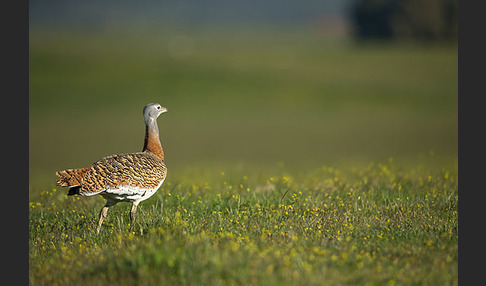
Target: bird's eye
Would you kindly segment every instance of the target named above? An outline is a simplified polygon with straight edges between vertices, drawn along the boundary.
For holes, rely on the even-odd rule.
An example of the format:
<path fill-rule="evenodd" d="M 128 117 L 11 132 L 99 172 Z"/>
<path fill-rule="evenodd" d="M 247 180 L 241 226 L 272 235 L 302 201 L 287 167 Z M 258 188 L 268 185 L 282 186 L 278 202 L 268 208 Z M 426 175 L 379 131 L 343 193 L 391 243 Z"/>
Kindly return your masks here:
<path fill-rule="evenodd" d="M 157 106 L 157 108 L 159 111 L 161 107 L 159 106 Z"/>

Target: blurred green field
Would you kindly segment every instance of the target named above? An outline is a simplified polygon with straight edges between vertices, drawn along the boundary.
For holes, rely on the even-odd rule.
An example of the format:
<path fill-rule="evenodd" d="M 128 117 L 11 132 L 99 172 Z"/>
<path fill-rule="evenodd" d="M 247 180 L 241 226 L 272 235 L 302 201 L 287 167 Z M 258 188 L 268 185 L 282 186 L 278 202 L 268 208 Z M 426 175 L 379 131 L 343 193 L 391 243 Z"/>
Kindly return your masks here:
<path fill-rule="evenodd" d="M 266 31 L 254 34 L 198 33 L 163 33 L 152 35 L 127 36 L 123 34 L 54 33 L 37 31 L 30 34 L 29 65 L 29 149 L 31 185 L 49 186 L 54 171 L 63 168 L 85 166 L 104 156 L 116 153 L 138 151 L 142 148 L 144 128 L 141 112 L 146 103 L 159 102 L 170 111 L 159 119 L 162 143 L 166 151 L 166 160 L 170 170 L 182 170 L 189 166 L 243 166 L 250 168 L 283 166 L 300 170 L 327 165 L 366 164 L 371 161 L 386 160 L 389 156 L 413 166 L 418 162 L 457 164 L 458 129 L 457 94 L 458 81 L 457 46 L 425 46 L 409 44 L 375 44 L 356 46 L 343 39 L 308 33 L 273 33 Z"/>
<path fill-rule="evenodd" d="M 375 43 L 357 46 L 345 39 L 310 33 L 287 33 L 265 30 L 254 33 L 192 32 L 127 35 L 122 33 L 64 33 L 33 30 L 29 36 L 29 280 L 31 285 L 166 285 L 322 285 L 323 281 L 328 285 L 457 285 L 458 195 L 457 149 L 458 145 L 458 78 L 457 45 L 419 45 L 408 43 Z M 149 102 L 158 102 L 170 110 L 158 119 L 161 140 L 166 154 L 168 177 L 156 195 L 141 204 L 135 228 L 129 231 L 127 203 L 111 207 L 99 237 L 94 232 L 99 210 L 105 202 L 102 198 L 66 197 L 66 189 L 54 186 L 56 170 L 86 166 L 106 155 L 140 151 L 143 145 L 144 127 L 141 108 Z"/>

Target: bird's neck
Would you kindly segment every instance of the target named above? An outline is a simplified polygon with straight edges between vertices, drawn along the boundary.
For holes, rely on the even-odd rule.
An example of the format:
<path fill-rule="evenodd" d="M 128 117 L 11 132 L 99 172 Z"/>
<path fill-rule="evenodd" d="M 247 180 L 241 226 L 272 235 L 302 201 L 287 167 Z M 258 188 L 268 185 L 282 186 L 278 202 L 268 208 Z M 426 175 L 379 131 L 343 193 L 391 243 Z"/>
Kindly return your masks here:
<path fill-rule="evenodd" d="M 146 123 L 146 127 L 144 145 L 143 149 L 144 153 L 146 151 L 151 152 L 158 156 L 163 162 L 164 158 L 164 154 L 160 141 L 159 136 L 159 132 L 156 120 L 154 119 L 147 122 Z"/>

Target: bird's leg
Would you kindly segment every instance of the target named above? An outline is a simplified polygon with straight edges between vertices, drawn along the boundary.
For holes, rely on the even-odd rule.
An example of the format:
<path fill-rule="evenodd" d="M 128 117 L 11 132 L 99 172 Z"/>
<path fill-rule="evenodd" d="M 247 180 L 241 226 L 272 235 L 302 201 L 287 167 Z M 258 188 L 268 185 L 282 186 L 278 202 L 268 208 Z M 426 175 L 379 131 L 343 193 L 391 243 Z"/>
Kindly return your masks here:
<path fill-rule="evenodd" d="M 130 230 L 134 225 L 136 216 L 136 212 L 138 204 L 139 203 L 134 202 L 132 205 L 132 207 L 130 213 Z"/>
<path fill-rule="evenodd" d="M 104 220 L 107 215 L 108 208 L 116 203 L 107 202 L 103 208 L 101 209 L 100 213 L 100 217 L 97 229 L 97 234 L 99 234 L 100 229 Z"/>
<path fill-rule="evenodd" d="M 107 214 L 108 208 L 106 205 L 101 209 L 99 221 L 96 233 L 99 234 L 102 223 Z"/>

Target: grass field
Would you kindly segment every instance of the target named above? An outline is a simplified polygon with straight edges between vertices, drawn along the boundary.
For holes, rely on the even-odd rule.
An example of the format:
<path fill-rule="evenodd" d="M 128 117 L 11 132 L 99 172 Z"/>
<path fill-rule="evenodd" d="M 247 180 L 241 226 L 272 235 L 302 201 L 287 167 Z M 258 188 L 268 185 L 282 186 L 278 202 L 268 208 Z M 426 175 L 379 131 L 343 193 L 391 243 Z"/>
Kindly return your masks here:
<path fill-rule="evenodd" d="M 98 213 L 105 200 L 99 198 L 66 197 L 64 190 L 56 189 L 42 192 L 39 199 L 30 202 L 29 236 L 30 282 L 34 285 L 79 284 L 102 285 L 110 284 L 125 285 L 322 285 L 456 285 L 458 276 L 458 195 L 456 170 L 433 171 L 420 166 L 404 170 L 389 162 L 368 165 L 365 169 L 345 170 L 324 167 L 302 175 L 282 174 L 253 176 L 240 174 L 212 174 L 196 170 L 171 177 L 154 197 L 141 204 L 134 228 L 129 232 L 129 204 L 119 204 L 111 208 L 100 235 L 95 234 Z"/>
<path fill-rule="evenodd" d="M 195 33 L 128 36 L 121 34 L 55 33 L 33 30 L 30 36 L 29 63 L 29 275 L 30 285 L 104 285 L 108 284 L 175 285 L 456 285 L 458 277 L 457 46 L 399 44 L 355 46 L 342 39 L 329 39 L 321 35 L 272 33 L 244 34 Z M 54 172 L 61 169 L 87 166 L 105 155 L 139 151 L 143 142 L 142 107 L 149 102 L 159 102 L 170 110 L 158 119 L 168 170 L 167 180 L 157 193 L 139 206 L 137 222 L 130 231 L 127 203 L 111 207 L 99 236 L 94 230 L 104 199 L 67 197 L 66 190 L 55 186 Z"/>

